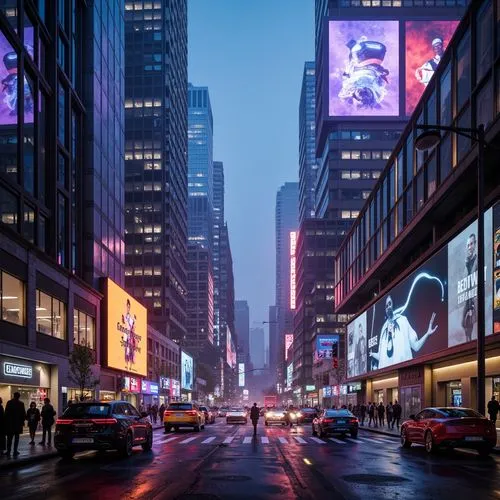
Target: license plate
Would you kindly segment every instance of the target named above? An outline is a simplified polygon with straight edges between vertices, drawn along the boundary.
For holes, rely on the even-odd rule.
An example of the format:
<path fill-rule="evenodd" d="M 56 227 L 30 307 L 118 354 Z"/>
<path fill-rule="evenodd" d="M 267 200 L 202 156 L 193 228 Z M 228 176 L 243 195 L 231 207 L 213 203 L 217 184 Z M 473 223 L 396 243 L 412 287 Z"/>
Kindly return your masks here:
<path fill-rule="evenodd" d="M 182 417 L 185 415 L 182 413 L 176 413 L 176 415 L 175 413 L 176 417 Z"/>
<path fill-rule="evenodd" d="M 467 436 L 466 438 L 465 436 L 465 441 L 481 441 L 484 439 L 480 436 Z"/>
<path fill-rule="evenodd" d="M 337 424 L 345 424 L 346 423 L 345 420 L 337 420 Z"/>
<path fill-rule="evenodd" d="M 76 444 L 86 444 L 93 443 L 95 439 L 91 438 L 73 438 L 72 442 Z"/>

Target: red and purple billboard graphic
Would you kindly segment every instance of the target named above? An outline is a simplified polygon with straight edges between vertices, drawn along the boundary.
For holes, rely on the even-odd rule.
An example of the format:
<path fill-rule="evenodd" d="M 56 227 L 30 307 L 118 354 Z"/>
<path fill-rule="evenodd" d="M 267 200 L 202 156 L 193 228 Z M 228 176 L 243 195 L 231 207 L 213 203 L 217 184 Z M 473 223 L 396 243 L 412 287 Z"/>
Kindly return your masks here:
<path fill-rule="evenodd" d="M 293 343 L 294 335 L 292 334 L 285 334 L 285 360 L 288 360 L 288 351 L 291 346 Z"/>
<path fill-rule="evenodd" d="M 329 91 L 329 116 L 399 116 L 399 21 L 359 20 L 330 20 L 329 25 L 329 48 L 328 53 L 329 75 L 328 79 Z"/>
<path fill-rule="evenodd" d="M 290 241 L 289 240 L 290 246 L 290 310 L 295 310 L 296 306 L 296 253 L 297 235 L 297 231 L 291 231 L 289 235 Z"/>
<path fill-rule="evenodd" d="M 405 46 L 406 62 L 406 73 L 405 77 L 406 89 L 406 114 L 411 116 L 425 88 L 429 82 L 438 66 L 444 52 L 460 21 L 420 21 L 407 21 L 405 24 L 405 34 L 406 42 Z"/>

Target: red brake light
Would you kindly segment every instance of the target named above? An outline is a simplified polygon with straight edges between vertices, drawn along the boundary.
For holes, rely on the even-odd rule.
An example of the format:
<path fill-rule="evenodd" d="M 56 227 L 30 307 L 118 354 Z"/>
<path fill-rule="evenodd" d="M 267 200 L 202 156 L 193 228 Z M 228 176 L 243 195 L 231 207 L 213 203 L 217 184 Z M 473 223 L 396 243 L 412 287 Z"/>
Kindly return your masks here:
<path fill-rule="evenodd" d="M 351 423 L 357 423 L 358 421 L 358 419 L 356 418 L 352 418 L 348 421 Z"/>
<path fill-rule="evenodd" d="M 193 416 L 197 415 L 197 412 L 195 410 L 191 410 L 186 412 L 187 414 L 188 415 Z"/>
<path fill-rule="evenodd" d="M 167 415 L 168 416 L 173 414 L 175 412 L 169 411 L 165 411 L 165 415 Z"/>
<path fill-rule="evenodd" d="M 56 425 L 68 425 L 73 423 L 73 419 L 57 419 L 56 421 Z"/>
<path fill-rule="evenodd" d="M 113 418 L 101 418 L 103 419 L 97 418 L 99 419 L 92 419 L 92 421 L 94 424 L 105 425 L 110 425 L 117 424 L 117 419 Z"/>

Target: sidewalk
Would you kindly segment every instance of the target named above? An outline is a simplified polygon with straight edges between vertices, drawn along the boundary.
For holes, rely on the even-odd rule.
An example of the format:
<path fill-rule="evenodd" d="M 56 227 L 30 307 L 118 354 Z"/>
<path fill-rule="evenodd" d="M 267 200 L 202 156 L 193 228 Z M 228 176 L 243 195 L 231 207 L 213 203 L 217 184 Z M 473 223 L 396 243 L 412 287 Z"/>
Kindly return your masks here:
<path fill-rule="evenodd" d="M 42 438 L 42 432 L 40 431 L 35 434 L 35 445 L 30 445 L 30 439 L 29 432 L 26 430 L 20 437 L 19 446 L 18 450 L 20 454 L 16 457 L 3 455 L 0 455 L 0 471 L 11 468 L 18 468 L 30 464 L 53 458 L 58 456 L 55 446 L 49 447 L 47 445 L 43 446 L 38 444 Z M 153 430 L 163 429 L 163 425 L 153 424 Z M 54 426 L 52 432 L 52 440 L 54 437 Z"/>

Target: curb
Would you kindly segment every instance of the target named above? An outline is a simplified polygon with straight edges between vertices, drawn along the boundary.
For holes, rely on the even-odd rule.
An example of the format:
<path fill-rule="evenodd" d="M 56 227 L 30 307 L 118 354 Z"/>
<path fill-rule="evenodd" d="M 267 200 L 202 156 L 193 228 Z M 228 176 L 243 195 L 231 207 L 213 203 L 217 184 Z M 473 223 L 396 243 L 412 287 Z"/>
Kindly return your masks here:
<path fill-rule="evenodd" d="M 0 471 L 4 470 L 17 468 L 51 459 L 59 456 L 57 451 L 53 451 L 35 456 L 31 456 L 18 458 L 11 458 L 4 462 L 3 459 L 0 463 Z"/>

